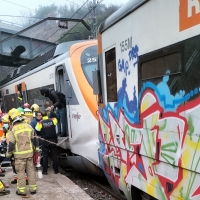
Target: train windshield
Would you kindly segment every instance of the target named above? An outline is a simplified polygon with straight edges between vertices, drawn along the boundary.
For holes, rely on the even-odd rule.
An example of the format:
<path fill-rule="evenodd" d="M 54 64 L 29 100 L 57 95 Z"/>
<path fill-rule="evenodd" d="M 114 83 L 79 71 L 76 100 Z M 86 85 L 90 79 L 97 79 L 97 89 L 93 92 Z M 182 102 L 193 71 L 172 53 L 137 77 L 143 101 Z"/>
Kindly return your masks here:
<path fill-rule="evenodd" d="M 97 69 L 97 47 L 96 45 L 91 47 L 90 47 L 84 50 L 81 56 L 81 65 L 84 73 L 87 80 L 91 86 L 92 88 L 93 86 L 93 80 L 92 71 L 98 70 Z"/>

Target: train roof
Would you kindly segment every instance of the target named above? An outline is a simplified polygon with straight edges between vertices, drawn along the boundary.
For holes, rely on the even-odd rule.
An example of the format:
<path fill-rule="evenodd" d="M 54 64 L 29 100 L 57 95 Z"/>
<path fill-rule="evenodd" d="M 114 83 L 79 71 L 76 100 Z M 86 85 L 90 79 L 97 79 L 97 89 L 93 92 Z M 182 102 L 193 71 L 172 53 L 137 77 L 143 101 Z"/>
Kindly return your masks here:
<path fill-rule="evenodd" d="M 27 65 L 23 65 L 16 69 L 6 78 L 0 82 L 0 86 L 1 86 L 15 79 L 40 66 L 58 56 L 69 51 L 71 46 L 74 44 L 86 41 L 84 40 L 76 40 L 78 41 L 74 41 L 66 42 L 62 43 L 53 48 L 49 51 L 46 53 L 42 55 L 37 57 L 29 63 Z"/>
<path fill-rule="evenodd" d="M 125 5 L 120 8 L 110 16 L 100 25 L 98 30 L 100 34 L 101 33 L 102 33 L 107 29 L 112 26 L 119 21 L 128 15 L 139 7 L 143 4 L 147 2 L 148 1 L 150 0 L 129 0 Z"/>

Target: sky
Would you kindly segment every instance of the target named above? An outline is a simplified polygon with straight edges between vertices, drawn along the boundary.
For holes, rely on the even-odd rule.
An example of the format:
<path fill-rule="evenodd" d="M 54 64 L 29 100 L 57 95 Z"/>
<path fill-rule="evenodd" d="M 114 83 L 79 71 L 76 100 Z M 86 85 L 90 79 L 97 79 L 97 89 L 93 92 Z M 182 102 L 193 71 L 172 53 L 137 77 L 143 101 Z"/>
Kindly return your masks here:
<path fill-rule="evenodd" d="M 12 23 L 20 23 L 20 17 L 9 17 L 9 14 L 10 15 L 15 16 L 19 16 L 28 15 L 29 12 L 34 12 L 34 9 L 38 8 L 38 6 L 42 5 L 40 6 L 50 5 L 54 3 L 55 5 L 60 6 L 67 3 L 68 5 L 75 4 L 79 4 L 76 6 L 80 6 L 87 0 L 0 0 L 0 20 L 2 21 L 6 21 Z M 107 5 L 109 5 L 111 4 L 122 5 L 129 1 L 127 0 L 114 0 L 114 3 L 113 2 L 113 0 L 104 0 L 101 2 Z M 92 2 L 96 0 L 90 0 Z M 8 15 L 8 16 L 2 16 L 4 15 Z"/>

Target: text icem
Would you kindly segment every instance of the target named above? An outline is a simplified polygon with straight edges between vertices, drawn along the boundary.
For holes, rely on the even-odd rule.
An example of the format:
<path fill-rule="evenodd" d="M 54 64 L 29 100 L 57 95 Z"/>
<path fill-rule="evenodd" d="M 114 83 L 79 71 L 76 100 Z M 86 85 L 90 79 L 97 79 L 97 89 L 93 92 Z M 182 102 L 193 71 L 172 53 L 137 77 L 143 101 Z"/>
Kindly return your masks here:
<path fill-rule="evenodd" d="M 121 53 L 122 52 L 123 52 L 132 48 L 132 37 L 129 38 L 124 40 L 125 41 L 120 42 Z"/>

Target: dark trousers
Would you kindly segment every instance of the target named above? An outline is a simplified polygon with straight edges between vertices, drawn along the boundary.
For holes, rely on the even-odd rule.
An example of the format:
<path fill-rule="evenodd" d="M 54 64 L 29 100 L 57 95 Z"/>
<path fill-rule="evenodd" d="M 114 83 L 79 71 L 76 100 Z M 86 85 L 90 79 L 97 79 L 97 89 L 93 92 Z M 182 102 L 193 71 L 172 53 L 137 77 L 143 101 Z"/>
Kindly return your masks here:
<path fill-rule="evenodd" d="M 42 142 L 42 146 L 43 162 L 43 172 L 47 172 L 48 166 L 48 159 L 49 153 L 50 153 L 52 161 L 53 161 L 53 166 L 54 172 L 58 172 L 58 168 L 57 155 L 57 146 L 54 144 L 49 143 L 45 141 Z M 55 140 L 51 140 L 52 142 L 57 143 L 57 142 L 56 138 Z"/>
<path fill-rule="evenodd" d="M 66 137 L 66 133 L 67 129 L 66 131 L 67 118 L 66 111 L 66 107 L 62 107 L 64 108 L 58 108 L 56 112 L 58 122 L 57 124 L 58 132 L 61 133 L 63 133 Z M 62 129 L 61 127 L 62 124 Z"/>

